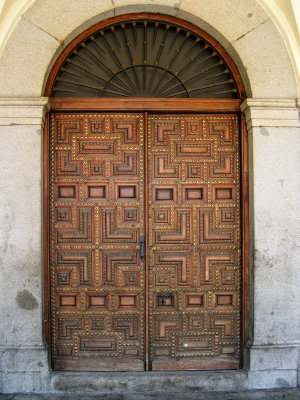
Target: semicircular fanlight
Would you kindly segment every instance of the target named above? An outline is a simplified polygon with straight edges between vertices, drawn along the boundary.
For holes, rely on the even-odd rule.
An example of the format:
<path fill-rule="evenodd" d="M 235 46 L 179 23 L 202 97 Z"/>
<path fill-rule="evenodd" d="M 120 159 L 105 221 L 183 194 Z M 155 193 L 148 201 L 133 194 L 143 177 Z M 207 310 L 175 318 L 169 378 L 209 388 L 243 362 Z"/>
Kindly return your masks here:
<path fill-rule="evenodd" d="M 202 38 L 187 30 L 173 24 L 151 20 L 128 21 L 112 25 L 91 35 L 83 40 L 66 58 L 56 77 L 52 93 L 53 97 L 154 97 L 177 98 L 239 98 L 236 84 L 229 68 L 218 52 Z"/>

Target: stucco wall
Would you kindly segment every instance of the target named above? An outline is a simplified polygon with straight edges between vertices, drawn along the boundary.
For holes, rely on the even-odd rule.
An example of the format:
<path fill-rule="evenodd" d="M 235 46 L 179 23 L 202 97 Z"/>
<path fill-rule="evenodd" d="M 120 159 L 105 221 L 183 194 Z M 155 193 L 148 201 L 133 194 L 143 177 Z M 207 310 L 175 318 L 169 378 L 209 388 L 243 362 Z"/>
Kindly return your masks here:
<path fill-rule="evenodd" d="M 179 3 L 174 0 L 145 1 L 114 0 L 114 6 L 110 0 L 85 1 L 73 0 L 36 0 L 20 19 L 8 41 L 0 60 L 0 141 L 0 244 L 0 293 L 1 333 L 0 342 L 1 358 L 0 362 L 2 391 L 50 391 L 59 390 L 55 384 L 63 376 L 50 372 L 42 331 L 42 284 L 43 280 L 41 224 L 42 174 L 41 156 L 42 152 L 41 133 L 43 117 L 48 107 L 47 99 L 41 98 L 49 71 L 61 49 L 82 30 L 103 19 L 118 14 L 137 11 L 161 12 L 177 16 L 194 23 L 212 35 L 224 46 L 235 61 L 242 75 L 249 99 L 242 105 L 248 123 L 250 167 L 251 246 L 254 256 L 252 265 L 251 300 L 253 329 L 248 348 L 247 374 L 233 373 L 219 383 L 219 390 L 234 387 L 271 387 L 296 385 L 300 324 L 300 300 L 299 247 L 300 183 L 299 179 L 300 159 L 300 140 L 299 111 L 296 105 L 296 84 L 287 50 L 272 20 L 255 0 L 183 0 Z M 213 389 L 214 375 L 198 375 L 199 385 L 206 381 Z M 101 390 L 101 382 L 95 388 Z M 72 383 L 72 376 L 66 380 Z"/>

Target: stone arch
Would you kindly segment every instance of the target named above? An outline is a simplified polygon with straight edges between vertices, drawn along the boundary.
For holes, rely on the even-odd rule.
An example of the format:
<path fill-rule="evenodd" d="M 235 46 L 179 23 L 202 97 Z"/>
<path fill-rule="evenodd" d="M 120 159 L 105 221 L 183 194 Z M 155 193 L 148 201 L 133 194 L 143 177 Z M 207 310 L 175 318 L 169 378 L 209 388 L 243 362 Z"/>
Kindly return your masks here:
<path fill-rule="evenodd" d="M 23 97 L 38 96 L 42 95 L 48 74 L 57 56 L 66 45 L 80 32 L 97 22 L 112 16 L 133 12 L 149 11 L 173 15 L 193 23 L 201 28 L 217 39 L 237 64 L 243 79 L 248 97 L 293 98 L 297 96 L 296 83 L 290 59 L 282 38 L 272 20 L 255 0 L 224 1 L 212 2 L 205 0 L 201 0 L 196 3 L 191 0 L 182 0 L 179 5 L 175 0 L 157 0 L 153 1 L 141 0 L 136 5 L 130 0 L 120 0 L 113 3 L 109 0 L 101 0 L 83 5 L 79 0 L 73 1 L 69 0 L 62 3 L 36 0 L 21 17 L 13 30 L 0 59 L 0 95 L 9 97 L 14 96 Z M 285 72 L 284 79 L 281 71 Z"/>

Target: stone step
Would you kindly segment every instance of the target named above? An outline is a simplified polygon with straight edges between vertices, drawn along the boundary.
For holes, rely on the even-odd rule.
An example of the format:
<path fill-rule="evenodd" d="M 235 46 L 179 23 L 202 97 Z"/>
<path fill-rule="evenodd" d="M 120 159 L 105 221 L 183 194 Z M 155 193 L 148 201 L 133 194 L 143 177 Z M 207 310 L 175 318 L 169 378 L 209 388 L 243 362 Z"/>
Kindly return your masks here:
<path fill-rule="evenodd" d="M 172 393 L 198 391 L 235 391 L 248 389 L 248 380 L 247 373 L 241 369 L 237 371 L 184 371 L 144 372 L 95 372 L 85 373 L 73 372 L 52 372 L 49 391 L 58 393 L 63 392 L 104 393 L 115 392 L 115 393 L 138 392 L 165 392 Z"/>

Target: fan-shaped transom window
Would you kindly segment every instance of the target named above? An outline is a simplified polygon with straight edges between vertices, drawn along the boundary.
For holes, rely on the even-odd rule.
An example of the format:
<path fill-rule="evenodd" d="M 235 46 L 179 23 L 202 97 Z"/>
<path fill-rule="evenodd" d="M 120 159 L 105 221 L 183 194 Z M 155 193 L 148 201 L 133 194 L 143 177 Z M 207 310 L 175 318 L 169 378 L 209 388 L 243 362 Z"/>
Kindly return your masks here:
<path fill-rule="evenodd" d="M 214 47 L 202 36 L 177 24 L 175 19 L 167 23 L 160 18 L 149 17 L 140 19 L 131 18 L 108 25 L 93 32 L 76 44 L 75 48 L 65 57 L 57 74 L 52 91 L 52 97 L 94 97 L 193 98 L 239 98 L 239 92 L 231 69 L 218 50 Z"/>

